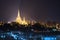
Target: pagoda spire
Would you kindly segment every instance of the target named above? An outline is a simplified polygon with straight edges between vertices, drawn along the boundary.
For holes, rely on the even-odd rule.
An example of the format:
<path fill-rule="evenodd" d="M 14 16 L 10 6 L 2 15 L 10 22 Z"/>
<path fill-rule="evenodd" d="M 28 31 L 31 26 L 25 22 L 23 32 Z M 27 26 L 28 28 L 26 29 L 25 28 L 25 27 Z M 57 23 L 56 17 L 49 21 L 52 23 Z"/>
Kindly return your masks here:
<path fill-rule="evenodd" d="M 27 21 L 25 20 L 25 16 L 22 21 L 20 14 L 20 11 L 18 9 L 18 14 L 15 21 L 20 24 L 24 25 L 28 25 Z"/>
<path fill-rule="evenodd" d="M 16 18 L 16 23 L 17 21 L 20 25 L 22 21 L 19 10 L 18 9 L 18 14 Z"/>

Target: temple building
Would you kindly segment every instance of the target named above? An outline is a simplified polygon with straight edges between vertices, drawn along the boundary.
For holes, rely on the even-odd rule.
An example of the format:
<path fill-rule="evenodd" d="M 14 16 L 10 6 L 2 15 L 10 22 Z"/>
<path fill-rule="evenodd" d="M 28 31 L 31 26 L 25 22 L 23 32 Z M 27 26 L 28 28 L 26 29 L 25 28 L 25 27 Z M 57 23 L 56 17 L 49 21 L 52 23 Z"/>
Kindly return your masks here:
<path fill-rule="evenodd" d="M 25 17 L 23 17 L 23 20 L 20 15 L 20 11 L 18 9 L 18 14 L 15 21 L 20 24 L 24 25 L 28 25 L 28 23 L 25 19 Z"/>

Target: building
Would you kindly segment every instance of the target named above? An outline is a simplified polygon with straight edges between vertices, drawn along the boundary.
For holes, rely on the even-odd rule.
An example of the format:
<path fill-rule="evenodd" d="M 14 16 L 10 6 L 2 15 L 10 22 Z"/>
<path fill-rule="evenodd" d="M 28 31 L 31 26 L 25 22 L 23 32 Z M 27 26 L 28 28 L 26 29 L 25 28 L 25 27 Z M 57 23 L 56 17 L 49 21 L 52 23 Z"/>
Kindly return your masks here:
<path fill-rule="evenodd" d="M 28 25 L 28 23 L 25 19 L 25 17 L 23 17 L 23 21 L 20 15 L 20 13 L 18 9 L 18 14 L 15 21 L 16 22 L 23 25 Z"/>

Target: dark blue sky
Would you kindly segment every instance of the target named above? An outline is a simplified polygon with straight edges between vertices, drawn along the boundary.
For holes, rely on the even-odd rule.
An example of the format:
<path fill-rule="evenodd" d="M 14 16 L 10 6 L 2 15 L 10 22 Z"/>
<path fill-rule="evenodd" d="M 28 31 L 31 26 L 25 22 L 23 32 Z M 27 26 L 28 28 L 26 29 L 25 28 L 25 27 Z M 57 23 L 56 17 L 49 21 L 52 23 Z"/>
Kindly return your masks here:
<path fill-rule="evenodd" d="M 18 9 L 20 9 L 21 13 L 21 17 L 26 17 L 26 19 L 31 20 L 42 21 L 40 20 L 44 21 L 49 20 L 56 21 L 60 22 L 60 1 L 58 0 L 0 0 L 0 20 L 8 21 L 13 20 L 15 19 L 17 15 Z"/>

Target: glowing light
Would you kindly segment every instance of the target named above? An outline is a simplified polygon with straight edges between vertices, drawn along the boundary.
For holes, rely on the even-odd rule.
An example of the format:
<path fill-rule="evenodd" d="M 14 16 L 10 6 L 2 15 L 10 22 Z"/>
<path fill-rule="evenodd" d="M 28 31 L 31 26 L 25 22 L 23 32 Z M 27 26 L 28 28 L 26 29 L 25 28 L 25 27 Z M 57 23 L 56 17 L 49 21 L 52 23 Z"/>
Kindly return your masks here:
<path fill-rule="evenodd" d="M 53 29 L 53 31 L 57 31 L 57 29 Z"/>
<path fill-rule="evenodd" d="M 22 23 L 23 24 L 27 25 L 28 24 L 25 19 L 25 18 L 24 16 Z"/>
<path fill-rule="evenodd" d="M 8 23 L 11 23 L 9 20 Z"/>
<path fill-rule="evenodd" d="M 26 40 L 26 39 L 22 32 L 17 31 L 13 31 L 11 32 L 7 32 L 6 34 L 12 37 L 14 38 L 12 39 L 19 40 Z"/>
<path fill-rule="evenodd" d="M 54 37 L 45 37 L 44 40 L 56 40 L 56 38 Z"/>
<path fill-rule="evenodd" d="M 11 36 L 15 39 L 19 38 L 17 37 L 19 36 L 15 35 L 11 32 L 10 33 L 6 33 Z"/>
<path fill-rule="evenodd" d="M 16 23 L 17 21 L 20 25 L 22 22 L 22 20 L 21 19 L 19 9 L 18 11 L 18 15 L 16 19 Z"/>
<path fill-rule="evenodd" d="M 24 16 L 23 21 L 21 18 L 19 10 L 18 11 L 18 15 L 16 19 L 16 22 L 23 25 L 28 25 L 27 21 L 26 21 Z"/>
<path fill-rule="evenodd" d="M 1 38 L 5 38 L 5 35 L 1 35 Z"/>

